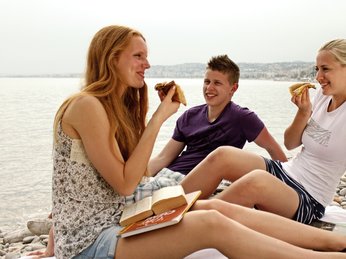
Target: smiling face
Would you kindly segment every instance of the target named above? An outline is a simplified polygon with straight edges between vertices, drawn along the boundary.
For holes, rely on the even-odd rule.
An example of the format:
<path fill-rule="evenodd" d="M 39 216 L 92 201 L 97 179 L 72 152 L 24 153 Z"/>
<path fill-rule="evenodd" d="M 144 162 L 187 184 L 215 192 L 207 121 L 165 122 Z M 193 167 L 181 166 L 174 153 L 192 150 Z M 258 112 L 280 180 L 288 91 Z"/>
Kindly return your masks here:
<path fill-rule="evenodd" d="M 316 80 L 320 83 L 324 95 L 342 96 L 346 97 L 346 66 L 341 64 L 330 51 L 326 50 L 321 50 L 318 54 L 316 60 Z"/>
<path fill-rule="evenodd" d="M 234 93 L 237 89 L 237 85 L 236 83 L 232 85 L 230 84 L 228 75 L 225 74 L 219 71 L 215 71 L 208 68 L 205 73 L 204 79 L 203 92 L 204 98 L 209 107 L 223 109 L 231 99 Z"/>
<path fill-rule="evenodd" d="M 119 78 L 124 87 L 125 88 L 129 87 L 140 88 L 144 86 L 144 76 L 146 68 L 147 69 L 151 67 L 147 59 L 147 47 L 146 43 L 142 37 L 138 36 L 133 36 L 127 48 L 122 51 L 119 57 L 115 62 Z"/>

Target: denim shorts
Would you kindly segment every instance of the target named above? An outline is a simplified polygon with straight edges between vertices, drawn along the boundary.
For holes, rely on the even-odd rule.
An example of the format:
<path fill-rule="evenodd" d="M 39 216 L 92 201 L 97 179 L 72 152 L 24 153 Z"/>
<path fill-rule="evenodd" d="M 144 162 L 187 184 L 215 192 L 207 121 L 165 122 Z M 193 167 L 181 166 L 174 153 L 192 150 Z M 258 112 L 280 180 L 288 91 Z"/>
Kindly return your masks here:
<path fill-rule="evenodd" d="M 324 206 L 314 199 L 311 194 L 307 192 L 305 188 L 295 180 L 289 176 L 286 172 L 282 167 L 281 163 L 279 161 L 275 161 L 265 158 L 264 158 L 266 165 L 266 170 L 273 175 L 295 190 L 299 197 L 299 204 L 296 212 L 293 219 L 297 221 L 305 224 L 309 224 L 313 221 L 320 218 L 324 215 L 325 211 Z"/>
<path fill-rule="evenodd" d="M 95 241 L 95 242 L 85 249 L 80 253 L 74 257 L 72 258 L 75 259 L 113 259 L 115 255 L 116 247 L 118 239 L 117 234 L 120 231 L 121 227 L 119 226 L 112 226 L 102 231 Z"/>

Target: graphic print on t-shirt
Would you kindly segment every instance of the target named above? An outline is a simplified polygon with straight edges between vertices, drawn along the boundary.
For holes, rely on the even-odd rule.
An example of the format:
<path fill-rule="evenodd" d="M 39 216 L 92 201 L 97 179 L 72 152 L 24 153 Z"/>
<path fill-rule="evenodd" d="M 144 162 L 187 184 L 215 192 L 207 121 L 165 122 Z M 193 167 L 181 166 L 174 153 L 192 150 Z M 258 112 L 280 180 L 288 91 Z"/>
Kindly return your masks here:
<path fill-rule="evenodd" d="M 306 130 L 305 131 L 307 134 L 309 136 L 316 142 L 326 147 L 327 147 L 331 136 L 331 131 L 324 129 L 317 123 L 312 119 L 311 119 L 307 126 Z"/>

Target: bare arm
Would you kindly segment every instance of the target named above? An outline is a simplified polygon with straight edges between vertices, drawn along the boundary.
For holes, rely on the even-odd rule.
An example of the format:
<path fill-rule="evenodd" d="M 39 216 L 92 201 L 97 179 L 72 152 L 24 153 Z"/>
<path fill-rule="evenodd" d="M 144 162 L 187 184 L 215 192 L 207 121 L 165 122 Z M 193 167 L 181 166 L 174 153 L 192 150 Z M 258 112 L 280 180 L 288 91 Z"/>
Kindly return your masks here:
<path fill-rule="evenodd" d="M 158 155 L 150 159 L 148 166 L 148 170 L 150 175 L 154 175 L 158 172 L 163 168 L 167 167 L 174 159 L 176 159 L 183 149 L 184 149 L 185 145 L 183 142 L 180 142 L 173 139 L 170 139 L 163 149 L 162 150 Z"/>
<path fill-rule="evenodd" d="M 288 150 L 294 149 L 302 144 L 302 135 L 304 130 L 311 115 L 312 107 L 309 96 L 309 92 L 306 88 L 300 96 L 293 96 L 291 100 L 298 108 L 298 110 L 293 121 L 289 127 L 285 130 L 284 137 L 284 144 Z"/>
<path fill-rule="evenodd" d="M 54 256 L 54 230 L 53 226 L 52 226 L 49 232 L 49 235 L 48 242 L 45 254 L 45 256 L 50 257 L 50 256 Z"/>
<path fill-rule="evenodd" d="M 125 196 L 132 194 L 137 185 L 146 171 L 149 159 L 151 155 L 156 138 L 160 128 L 164 121 L 177 111 L 179 103 L 170 101 L 175 89 L 172 88 L 153 115 L 146 128 L 139 142 L 126 163 L 123 159 L 119 149 L 113 148 L 118 146 L 116 140 L 110 137 L 110 126 L 106 112 L 97 98 L 90 96 L 82 96 L 70 104 L 63 117 L 63 128 L 66 133 L 73 131 L 82 141 L 88 157 L 97 170 L 108 183 L 120 194 Z"/>
<path fill-rule="evenodd" d="M 266 149 L 270 156 L 273 160 L 279 160 L 283 162 L 287 161 L 287 158 L 284 152 L 281 147 L 271 134 L 269 132 L 265 126 L 260 133 L 254 141 L 257 145 L 265 149 Z"/>

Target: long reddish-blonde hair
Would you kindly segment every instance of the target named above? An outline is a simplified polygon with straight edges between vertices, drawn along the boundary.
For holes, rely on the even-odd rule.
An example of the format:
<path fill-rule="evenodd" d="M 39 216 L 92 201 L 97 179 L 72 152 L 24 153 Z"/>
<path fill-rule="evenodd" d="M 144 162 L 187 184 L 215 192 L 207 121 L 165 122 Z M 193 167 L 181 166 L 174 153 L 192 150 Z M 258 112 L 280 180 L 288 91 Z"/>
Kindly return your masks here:
<path fill-rule="evenodd" d="M 57 126 L 69 104 L 76 98 L 81 95 L 92 95 L 99 99 L 106 111 L 110 123 L 111 133 L 110 138 L 116 138 L 119 145 L 120 150 L 125 161 L 127 160 L 137 144 L 145 128 L 146 120 L 146 116 L 148 109 L 148 91 L 146 83 L 141 89 L 129 87 L 120 91 L 125 93 L 120 97 L 118 93 L 121 86 L 117 73 L 117 68 L 114 61 L 129 44 L 132 37 L 139 36 L 145 40 L 141 33 L 128 27 L 114 25 L 105 27 L 96 33 L 89 46 L 85 76 L 85 83 L 80 92 L 70 97 L 61 105 L 56 114 L 54 122 L 54 135 L 55 143 L 57 134 Z"/>

